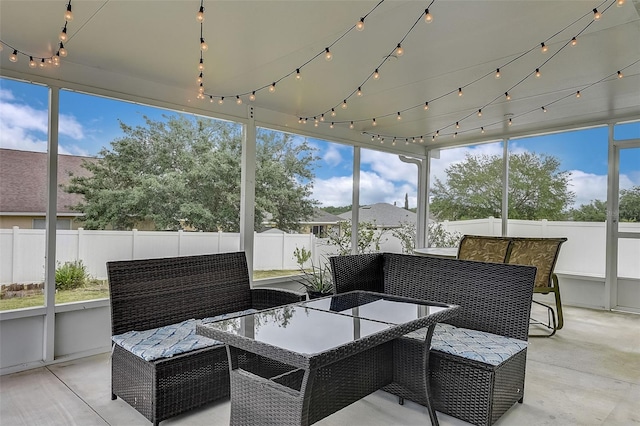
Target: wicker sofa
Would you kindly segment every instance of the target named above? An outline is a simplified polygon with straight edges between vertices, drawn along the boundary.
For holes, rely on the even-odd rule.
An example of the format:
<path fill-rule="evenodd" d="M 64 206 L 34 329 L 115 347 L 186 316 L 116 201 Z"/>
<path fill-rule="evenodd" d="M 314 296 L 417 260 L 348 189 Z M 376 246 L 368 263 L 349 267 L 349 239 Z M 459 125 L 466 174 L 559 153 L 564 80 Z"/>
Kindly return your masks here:
<path fill-rule="evenodd" d="M 195 324 L 199 319 L 231 315 L 253 309 L 258 310 L 299 301 L 307 298 L 304 294 L 272 289 L 251 289 L 245 252 L 152 259 L 108 262 L 107 267 L 110 290 L 112 333 L 114 342 L 112 356 L 112 400 L 119 396 L 157 426 L 160 421 L 226 396 L 230 394 L 229 371 L 225 346 L 217 342 L 195 335 Z M 162 353 L 151 353 L 159 347 Z"/>
<path fill-rule="evenodd" d="M 536 267 L 386 253 L 334 257 L 330 258 L 336 293 L 361 289 L 461 305 L 461 313 L 446 324 L 436 326 L 430 350 L 424 347 L 426 330 L 412 333 L 394 341 L 394 382 L 383 389 L 400 397 L 401 403 L 404 398 L 426 405 L 426 386 L 430 385 L 436 411 L 440 411 L 477 425 L 491 425 L 515 403 L 523 401 L 527 337 Z M 426 378 L 425 359 L 429 362 L 430 379 Z M 492 343 L 484 343 L 486 337 Z"/>

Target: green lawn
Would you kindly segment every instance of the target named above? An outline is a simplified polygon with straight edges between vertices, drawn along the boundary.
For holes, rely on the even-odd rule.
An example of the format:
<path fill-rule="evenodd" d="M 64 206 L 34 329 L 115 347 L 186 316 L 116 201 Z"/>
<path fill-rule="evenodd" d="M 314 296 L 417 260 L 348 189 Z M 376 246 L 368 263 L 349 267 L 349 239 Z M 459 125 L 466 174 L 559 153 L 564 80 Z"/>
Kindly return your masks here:
<path fill-rule="evenodd" d="M 92 300 L 109 297 L 108 284 L 104 281 L 94 280 L 83 288 L 70 290 L 58 290 L 55 298 L 56 304 L 72 302 Z M 44 294 L 21 297 L 17 297 L 6 299 L 0 299 L 0 311 L 42 306 L 44 305 Z M 267 271 L 254 271 L 254 280 L 298 274 L 299 270 L 269 270 Z"/>

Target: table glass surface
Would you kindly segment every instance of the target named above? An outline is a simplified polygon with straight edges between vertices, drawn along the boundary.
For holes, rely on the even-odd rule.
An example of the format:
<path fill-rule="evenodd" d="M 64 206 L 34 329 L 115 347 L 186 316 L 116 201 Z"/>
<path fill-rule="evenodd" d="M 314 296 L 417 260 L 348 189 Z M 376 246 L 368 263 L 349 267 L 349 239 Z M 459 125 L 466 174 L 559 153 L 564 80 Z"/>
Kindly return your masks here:
<path fill-rule="evenodd" d="M 385 299 L 385 295 L 359 292 L 353 292 L 284 306 L 239 317 L 206 324 L 206 327 L 301 354 L 316 354 L 342 346 L 357 340 L 388 329 L 399 324 L 404 324 L 448 308 L 441 306 L 431 305 L 427 302 L 417 303 Z"/>
<path fill-rule="evenodd" d="M 388 329 L 393 325 L 310 308 L 299 305 L 288 305 L 282 307 L 208 324 L 205 326 L 215 329 L 301 354 L 316 354 L 342 346 L 364 337 Z"/>

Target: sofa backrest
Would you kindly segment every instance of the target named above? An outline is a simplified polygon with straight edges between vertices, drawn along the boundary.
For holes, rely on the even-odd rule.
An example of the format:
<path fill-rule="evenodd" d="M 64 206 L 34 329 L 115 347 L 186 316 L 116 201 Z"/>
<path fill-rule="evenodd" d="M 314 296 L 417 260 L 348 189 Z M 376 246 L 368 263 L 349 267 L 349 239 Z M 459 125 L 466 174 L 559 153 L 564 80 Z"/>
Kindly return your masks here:
<path fill-rule="evenodd" d="M 330 258 L 331 269 L 334 285 L 334 293 L 337 294 L 355 290 L 361 290 L 379 292 L 384 292 L 383 259 L 383 253 L 373 253 L 367 254 L 336 256 Z"/>
<path fill-rule="evenodd" d="M 180 322 L 189 319 L 195 319 L 243 310 L 251 307 L 251 290 L 246 257 L 244 252 L 150 259 L 106 262 L 110 291 L 112 330 L 113 335 L 119 334 L 132 330 L 145 330 Z"/>
<path fill-rule="evenodd" d="M 541 289 L 551 287 L 551 279 L 560 250 L 561 245 L 568 239 L 566 238 L 522 238 L 512 237 L 507 263 L 514 264 L 535 266 L 537 269 L 537 273 L 535 281 L 535 289 Z"/>
<path fill-rule="evenodd" d="M 456 326 L 479 330 L 523 340 L 527 340 L 533 290 L 536 268 L 529 266 L 490 263 L 433 257 L 384 253 L 384 293 L 399 295 L 446 303 L 461 305 L 460 314 L 446 322 Z"/>

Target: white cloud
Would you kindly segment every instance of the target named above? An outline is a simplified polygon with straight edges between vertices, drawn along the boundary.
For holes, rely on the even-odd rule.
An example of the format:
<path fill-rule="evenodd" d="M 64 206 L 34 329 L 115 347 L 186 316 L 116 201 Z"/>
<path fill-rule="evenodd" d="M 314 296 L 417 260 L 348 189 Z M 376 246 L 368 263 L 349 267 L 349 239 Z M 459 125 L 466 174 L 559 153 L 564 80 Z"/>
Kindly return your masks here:
<path fill-rule="evenodd" d="M 571 175 L 569 183 L 569 189 L 574 192 L 576 196 L 573 207 L 578 207 L 583 204 L 589 204 L 593 199 L 606 200 L 607 194 L 607 175 L 598 175 L 584 172 L 580 170 L 570 170 Z"/>
<path fill-rule="evenodd" d="M 329 145 L 329 147 L 322 157 L 324 161 L 332 167 L 339 165 L 343 159 L 341 154 L 339 150 L 333 145 Z"/>
<path fill-rule="evenodd" d="M 30 106 L 16 102 L 12 92 L 7 90 L 0 90 L 0 147 L 10 149 L 45 152 L 47 148 L 48 114 L 46 109 L 37 109 Z M 84 136 L 83 126 L 74 116 L 61 113 L 59 123 L 59 133 L 75 140 L 82 140 Z M 59 154 L 73 154 L 86 155 L 87 151 L 76 146 L 67 147 L 59 145 Z"/>
<path fill-rule="evenodd" d="M 361 160 L 362 164 L 366 164 L 382 178 L 394 181 L 405 181 L 417 185 L 417 169 L 416 165 L 401 161 L 397 155 L 379 151 L 369 150 L 362 150 L 362 156 Z"/>

